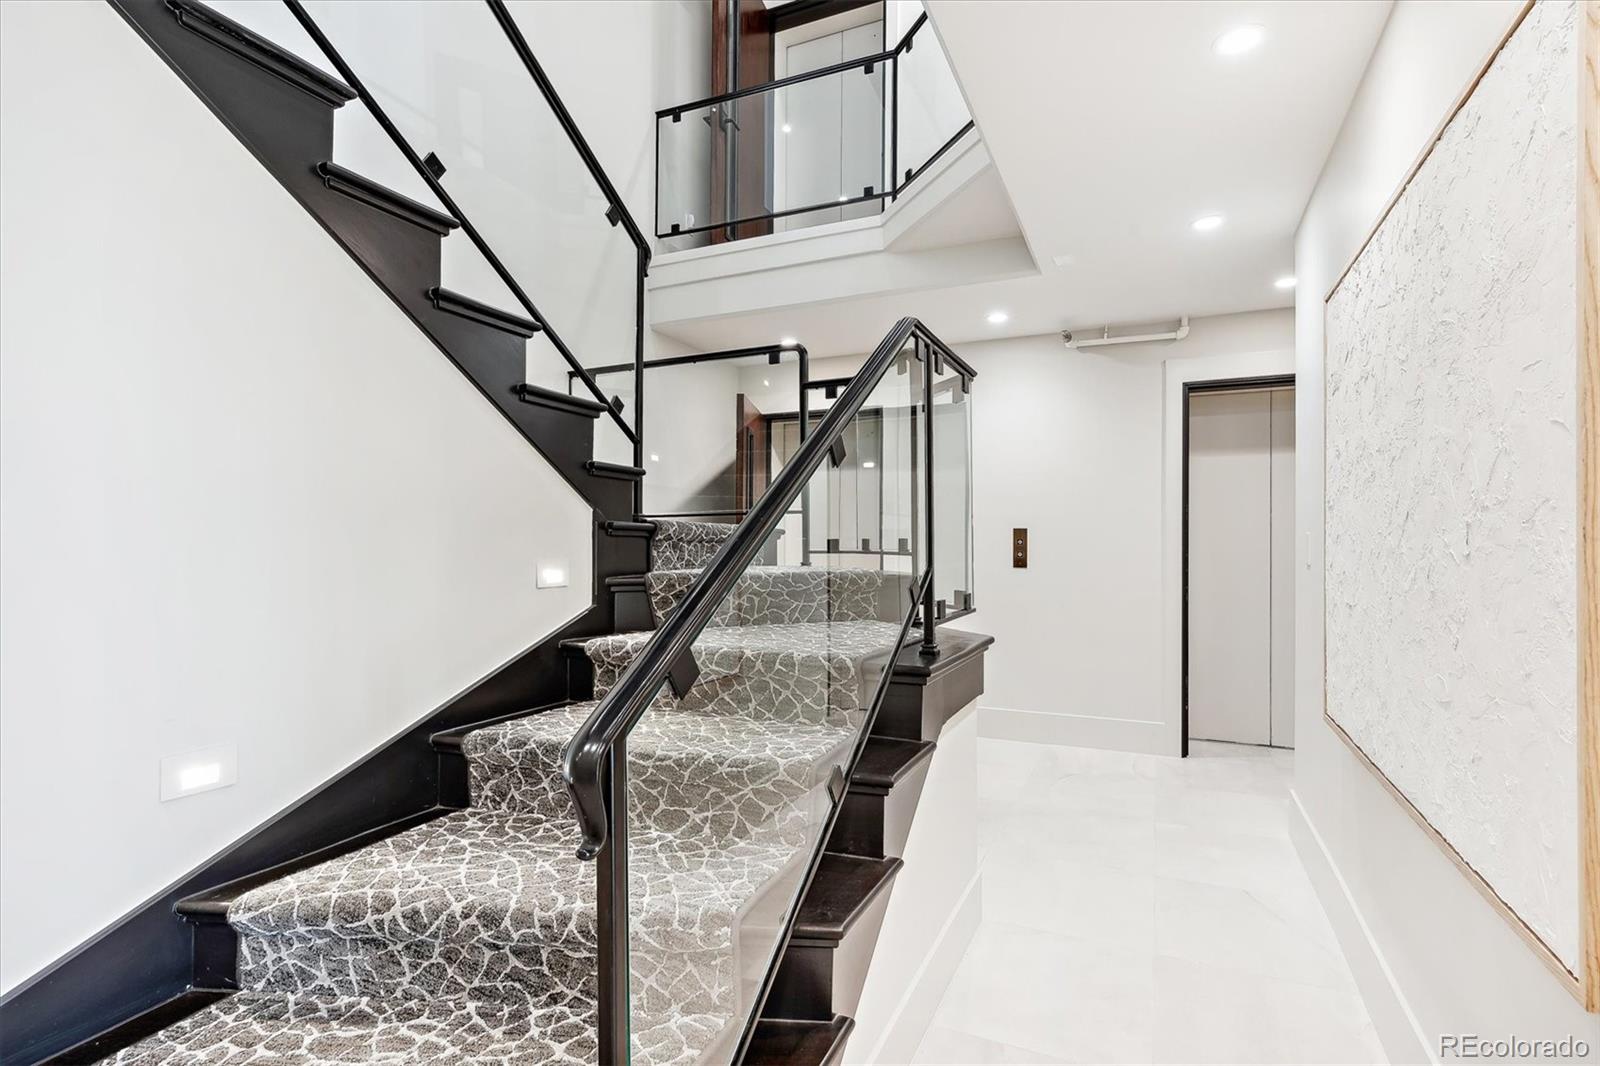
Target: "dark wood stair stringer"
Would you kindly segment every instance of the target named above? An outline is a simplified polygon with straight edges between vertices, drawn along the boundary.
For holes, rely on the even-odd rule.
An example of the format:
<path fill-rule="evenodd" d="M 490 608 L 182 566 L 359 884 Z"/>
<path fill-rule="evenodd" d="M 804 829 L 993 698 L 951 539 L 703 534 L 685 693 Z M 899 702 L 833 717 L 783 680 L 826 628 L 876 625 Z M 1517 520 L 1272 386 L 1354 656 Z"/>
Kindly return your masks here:
<path fill-rule="evenodd" d="M 993 641 L 989 636 L 944 629 L 940 630 L 941 655 L 930 662 L 908 647 L 896 660 L 888 693 L 853 770 L 824 851 L 806 888 L 743 1060 L 745 1064 L 787 1063 L 791 1066 L 822 1066 L 839 1060 L 854 1023 L 850 1015 L 857 1005 L 895 879 L 904 865 L 900 857 L 944 723 L 983 692 L 983 656 Z"/>

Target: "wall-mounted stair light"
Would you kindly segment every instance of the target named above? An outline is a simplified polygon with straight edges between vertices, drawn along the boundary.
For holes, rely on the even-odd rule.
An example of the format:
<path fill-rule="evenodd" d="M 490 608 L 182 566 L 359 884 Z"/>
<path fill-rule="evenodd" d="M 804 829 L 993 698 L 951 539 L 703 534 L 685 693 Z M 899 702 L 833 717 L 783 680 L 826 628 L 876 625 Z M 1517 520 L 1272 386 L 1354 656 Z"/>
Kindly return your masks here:
<path fill-rule="evenodd" d="M 203 792 L 232 786 L 237 780 L 237 751 L 234 745 L 228 744 L 163 758 L 160 762 L 160 799 L 164 802 Z"/>
<path fill-rule="evenodd" d="M 564 561 L 540 561 L 537 566 L 537 573 L 536 586 L 541 589 L 554 588 L 563 588 L 568 586 L 568 567 Z"/>

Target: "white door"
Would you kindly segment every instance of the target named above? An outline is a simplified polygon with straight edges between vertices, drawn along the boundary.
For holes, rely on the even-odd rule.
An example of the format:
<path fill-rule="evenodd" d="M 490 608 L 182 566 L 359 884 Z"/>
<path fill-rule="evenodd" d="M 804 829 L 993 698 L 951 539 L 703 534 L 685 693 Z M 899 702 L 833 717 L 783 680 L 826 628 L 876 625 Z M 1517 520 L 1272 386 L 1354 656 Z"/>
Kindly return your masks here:
<path fill-rule="evenodd" d="M 1188 673 L 1189 737 L 1261 745 L 1292 746 L 1292 702 L 1293 390 L 1230 392 L 1191 395 L 1189 432 Z"/>
<path fill-rule="evenodd" d="M 871 75 L 855 69 L 776 90 L 772 97 L 778 133 L 774 141 L 773 205 L 780 211 L 811 204 L 825 204 L 862 195 L 866 188 L 880 189 L 883 184 L 883 66 L 879 65 Z M 775 76 L 781 78 L 876 54 L 883 50 L 883 22 L 869 7 L 780 33 L 775 43 Z M 878 213 L 877 202 L 825 208 L 776 221 L 779 231 Z"/>

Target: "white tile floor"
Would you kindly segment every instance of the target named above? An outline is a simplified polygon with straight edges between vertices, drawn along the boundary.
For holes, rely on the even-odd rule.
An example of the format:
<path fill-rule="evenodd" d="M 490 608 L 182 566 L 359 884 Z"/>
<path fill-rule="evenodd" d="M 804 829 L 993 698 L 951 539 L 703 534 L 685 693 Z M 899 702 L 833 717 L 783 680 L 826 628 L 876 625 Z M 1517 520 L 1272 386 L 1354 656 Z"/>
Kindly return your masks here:
<path fill-rule="evenodd" d="M 1381 1063 L 1386 1061 L 1337 943 L 1291 844 L 1287 824 L 1293 752 L 1196 742 L 1188 760 L 983 739 L 979 753 L 980 834 L 985 918 L 918 1051 L 917 1063 L 1189 1062 L 1194 1063 Z"/>

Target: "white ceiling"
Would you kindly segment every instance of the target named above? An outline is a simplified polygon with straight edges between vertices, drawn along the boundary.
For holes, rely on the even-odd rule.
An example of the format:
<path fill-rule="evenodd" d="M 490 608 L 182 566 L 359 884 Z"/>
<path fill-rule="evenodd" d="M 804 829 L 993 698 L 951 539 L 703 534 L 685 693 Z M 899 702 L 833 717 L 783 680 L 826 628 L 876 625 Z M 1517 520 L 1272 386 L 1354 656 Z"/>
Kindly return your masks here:
<path fill-rule="evenodd" d="M 951 342 L 1290 306 L 1294 294 L 1273 288 L 1274 279 L 1293 272 L 1293 233 L 1392 4 L 1387 0 L 1151 0 L 1140 3 L 926 0 L 1039 272 L 1033 276 L 932 291 L 908 292 L 674 325 L 673 333 L 692 343 L 739 344 L 768 333 L 801 336 L 815 353 L 865 351 L 900 315 L 915 314 Z M 1252 52 L 1232 59 L 1216 56 L 1211 44 L 1223 32 L 1249 22 L 1265 28 L 1265 41 Z M 1207 213 L 1223 213 L 1227 222 L 1213 233 L 1195 233 L 1189 223 Z M 981 227 L 991 239 L 1011 225 L 998 211 Z M 999 328 L 984 321 L 990 309 L 1008 310 L 1011 319 Z"/>
<path fill-rule="evenodd" d="M 927 0 L 929 9 L 1043 276 L 998 287 L 992 298 L 1014 298 L 1011 329 L 1028 332 L 1288 306 L 1293 295 L 1273 289 L 1274 279 L 1293 272 L 1292 240 L 1296 226 L 1391 6 L 1386 0 L 1182 0 L 1178 2 L 971 3 L 960 0 Z M 1243 56 L 1220 58 L 1211 47 L 1218 35 L 1246 23 L 1263 27 L 1265 42 Z M 1189 223 L 1207 213 L 1223 213 L 1227 222 L 1212 233 L 1195 233 Z"/>

